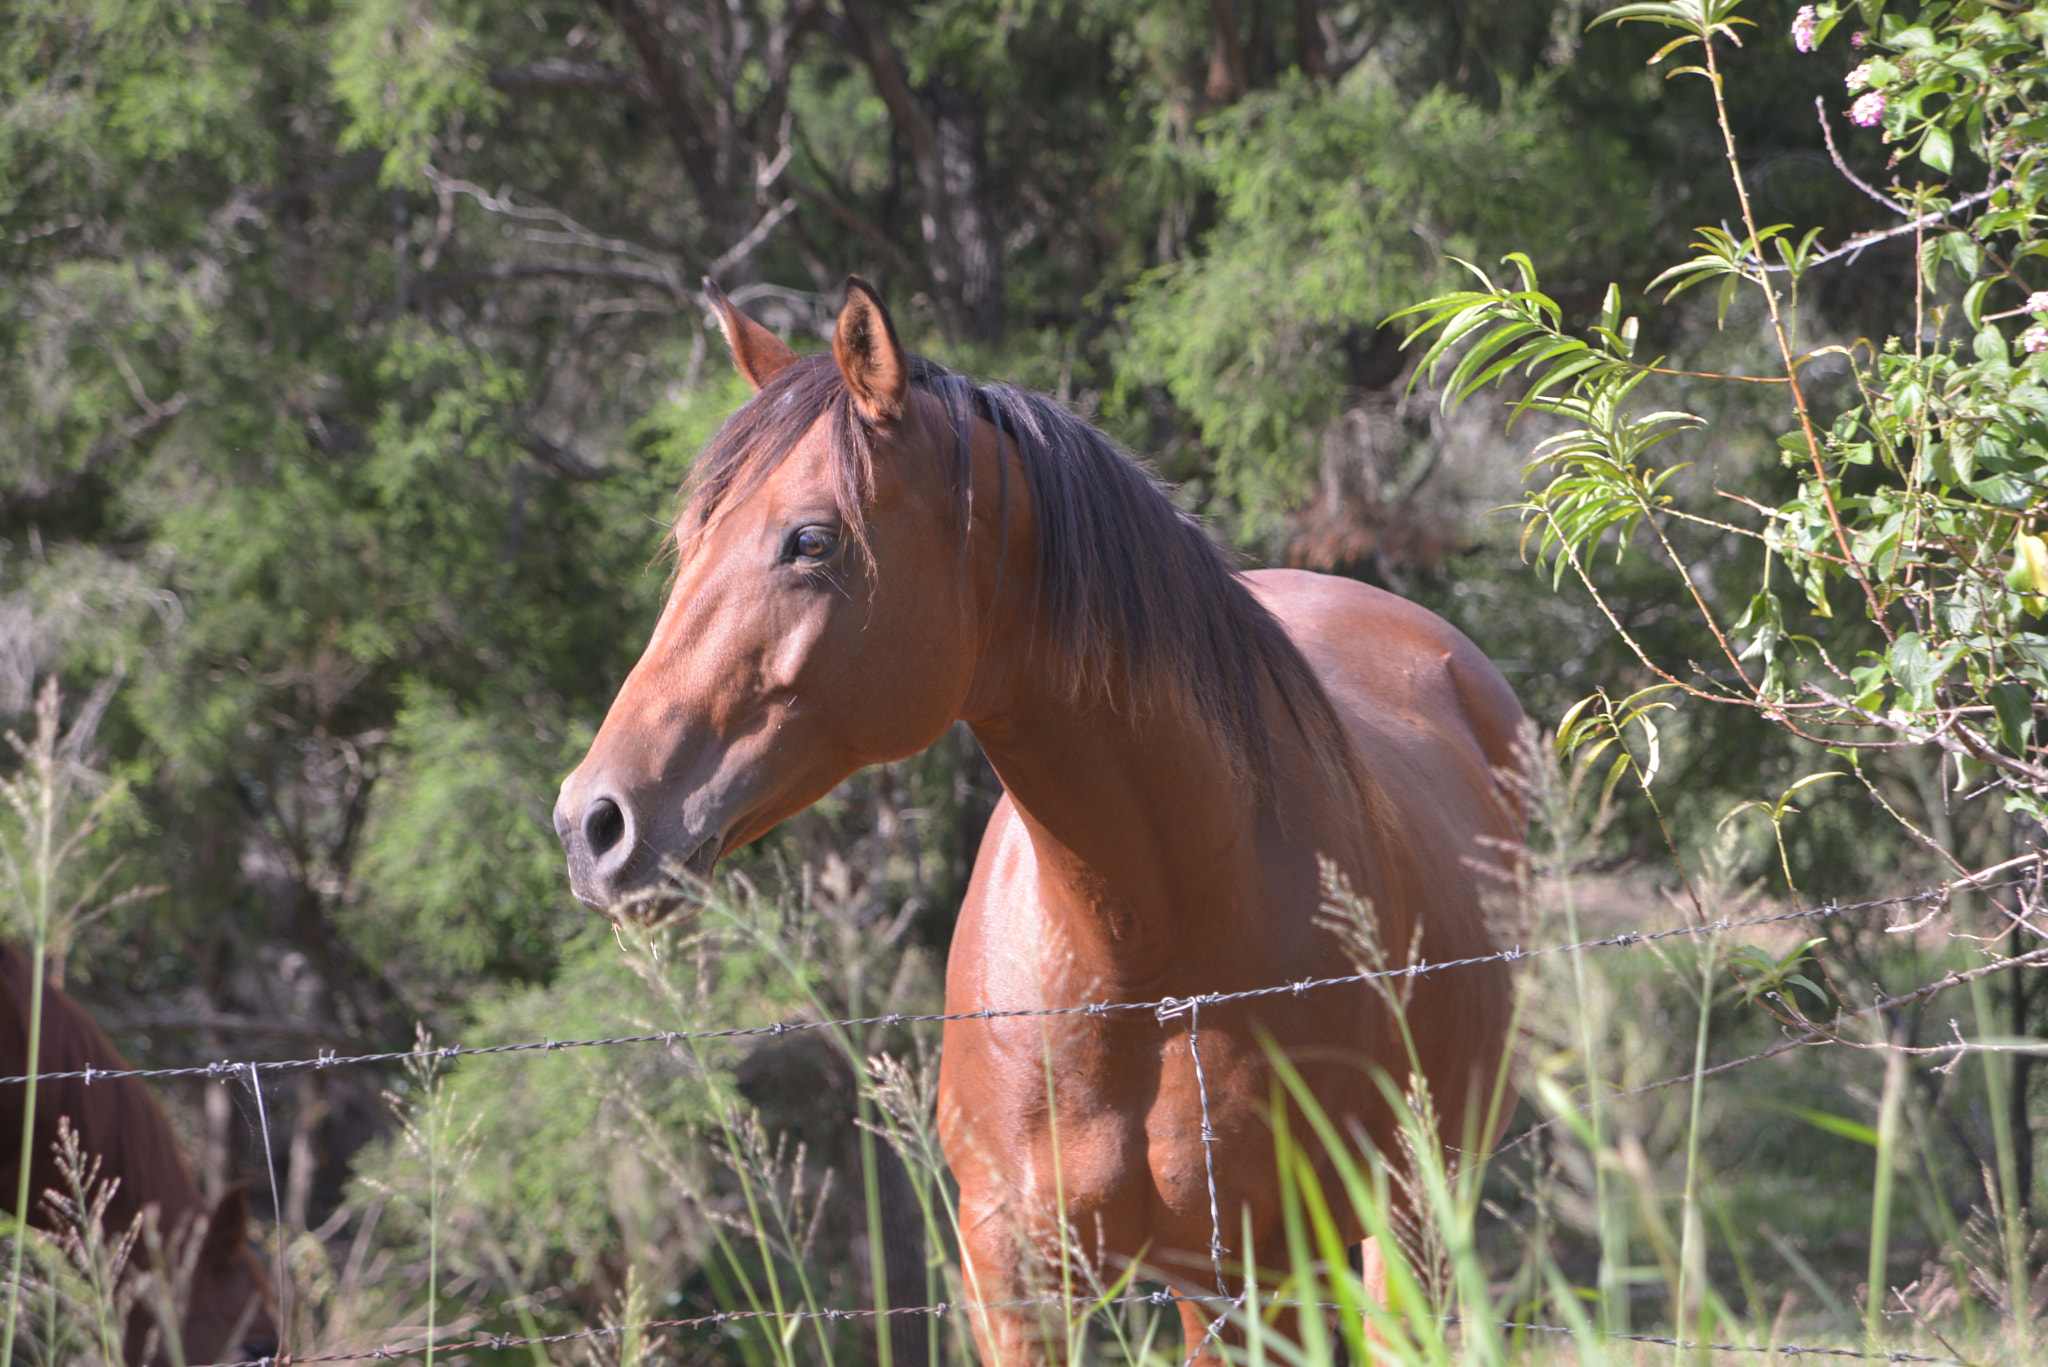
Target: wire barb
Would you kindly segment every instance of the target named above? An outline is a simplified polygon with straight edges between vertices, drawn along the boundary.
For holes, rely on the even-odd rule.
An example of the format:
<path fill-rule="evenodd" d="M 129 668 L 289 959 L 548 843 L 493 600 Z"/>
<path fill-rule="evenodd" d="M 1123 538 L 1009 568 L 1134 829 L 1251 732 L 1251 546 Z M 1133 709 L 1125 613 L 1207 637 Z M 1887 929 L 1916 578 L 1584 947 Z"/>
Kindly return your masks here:
<path fill-rule="evenodd" d="M 695 1317 L 646 1321 L 629 1326 L 613 1324 L 532 1337 L 493 1335 L 437 1345 L 437 1351 L 452 1353 L 484 1349 L 503 1350 L 540 1348 L 615 1337 L 630 1328 L 640 1331 L 708 1329 L 735 1323 L 768 1320 L 789 1324 L 817 1320 L 837 1322 L 905 1315 L 946 1316 L 984 1311 L 1071 1306 L 1067 1297 L 1046 1296 L 999 1302 L 943 1302 L 933 1305 L 882 1309 L 754 1310 L 723 1311 Z M 1613 1333 L 1540 1323 L 1505 1320 L 1494 1323 L 1505 1330 L 1631 1342 L 1690 1351 L 1781 1355 L 1794 1358 L 1809 1355 L 1947 1367 L 1970 1367 L 1963 1359 L 1900 1351 L 1792 1344 L 1754 1345 L 1683 1340 L 1645 1334 Z M 1243 1313 L 1254 1289 L 1249 1285 L 1236 1296 L 1201 1296 L 1169 1288 L 1128 1294 L 1091 1303 L 1090 1310 L 1134 1305 L 1166 1309 L 1187 1301 L 1216 1310 L 1207 1331 L 1188 1356 L 1189 1363 L 1202 1352 L 1231 1317 Z M 402 1359 L 414 1351 L 387 1346 L 301 1357 L 286 1354 L 222 1364 L 211 1367 L 269 1367 Z M 1262 1303 L 1272 1308 L 1342 1311 L 1352 1308 L 1333 1302 L 1269 1299 Z M 1471 1322 L 1459 1316 L 1433 1317 L 1450 1326 Z"/>
<path fill-rule="evenodd" d="M 1192 1004 L 1219 1005 L 1329 987 L 1353 986 L 1392 979 L 1413 978 L 1464 968 L 1605 948 L 1628 948 L 1676 937 L 1763 926 L 1945 898 L 1948 889 L 1938 889 L 1850 904 L 1831 904 L 1709 926 L 1683 926 L 1657 932 L 1628 932 L 1570 944 L 1531 949 L 1515 948 L 1477 957 L 1293 982 L 1264 987 L 1138 1002 L 1104 1001 L 1057 1007 L 984 1008 L 969 1012 L 904 1014 L 833 1020 L 780 1021 L 765 1025 L 561 1041 L 544 1040 L 473 1047 L 448 1046 L 433 1052 L 444 1058 L 658 1043 L 663 1044 L 784 1035 L 791 1032 L 915 1024 L 1137 1012 L 1158 1012 L 1162 1021 L 1189 1010 Z M 371 1066 L 403 1061 L 417 1055 L 413 1049 L 337 1057 L 331 1049 L 322 1049 L 317 1058 L 259 1061 L 227 1061 L 188 1067 L 91 1071 L 94 1079 L 206 1077 L 225 1080 L 252 1066 L 264 1072 L 284 1072 L 343 1066 Z M 83 1079 L 84 1071 L 40 1073 L 41 1080 Z M 2014 878 L 1983 886 L 1986 891 L 2016 886 L 2025 880 Z M 0 1077 L 0 1086 L 28 1084 L 27 1076 Z M 1985 966 L 1992 969 L 2020 960 L 2007 959 Z"/>

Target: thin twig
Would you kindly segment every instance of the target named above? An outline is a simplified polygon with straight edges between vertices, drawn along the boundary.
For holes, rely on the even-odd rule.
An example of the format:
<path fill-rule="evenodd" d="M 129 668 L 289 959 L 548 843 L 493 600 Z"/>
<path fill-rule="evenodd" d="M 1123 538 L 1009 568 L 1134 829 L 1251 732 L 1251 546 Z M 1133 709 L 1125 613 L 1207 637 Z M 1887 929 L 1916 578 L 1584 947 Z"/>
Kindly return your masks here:
<path fill-rule="evenodd" d="M 1909 207 L 1885 195 L 1857 176 L 1848 166 L 1837 148 L 1827 115 L 1824 97 L 1817 96 L 1814 101 L 1817 117 L 1830 156 L 1838 172 L 1853 186 L 1884 207 L 1903 217 L 1911 217 L 1912 211 Z"/>

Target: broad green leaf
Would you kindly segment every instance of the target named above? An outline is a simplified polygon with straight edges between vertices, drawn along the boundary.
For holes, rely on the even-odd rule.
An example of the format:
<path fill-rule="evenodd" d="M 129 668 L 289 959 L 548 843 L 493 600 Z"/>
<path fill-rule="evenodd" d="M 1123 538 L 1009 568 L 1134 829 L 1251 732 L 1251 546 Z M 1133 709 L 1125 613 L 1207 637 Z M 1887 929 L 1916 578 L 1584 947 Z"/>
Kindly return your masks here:
<path fill-rule="evenodd" d="M 1968 232 L 1954 231 L 1944 235 L 1941 240 L 1943 255 L 1952 262 L 1965 279 L 1973 279 L 1980 273 L 1982 264 L 1982 252 L 1980 246 Z M 1941 133 L 1943 147 L 1947 146 L 1947 134 Z M 1940 130 L 1930 129 L 1930 139 Z"/>
<path fill-rule="evenodd" d="M 2000 283 L 1996 278 L 1976 281 L 1966 292 L 1964 300 L 1965 315 L 1973 329 L 1981 329 L 1983 325 L 1983 308 L 1985 295 L 1993 285 Z"/>
<path fill-rule="evenodd" d="M 1930 125 L 1919 149 L 1920 158 L 1934 169 L 1946 175 L 1951 172 L 1953 164 L 1953 146 L 1949 132 L 1937 125 Z M 1974 275 L 1976 270 L 1972 269 L 1967 273 Z"/>
<path fill-rule="evenodd" d="M 2001 741 L 2007 750 L 2017 755 L 2025 756 L 2031 739 L 2033 718 L 2031 691 L 2017 681 L 2007 680 L 1992 685 L 1987 691 L 1995 712 Z"/>

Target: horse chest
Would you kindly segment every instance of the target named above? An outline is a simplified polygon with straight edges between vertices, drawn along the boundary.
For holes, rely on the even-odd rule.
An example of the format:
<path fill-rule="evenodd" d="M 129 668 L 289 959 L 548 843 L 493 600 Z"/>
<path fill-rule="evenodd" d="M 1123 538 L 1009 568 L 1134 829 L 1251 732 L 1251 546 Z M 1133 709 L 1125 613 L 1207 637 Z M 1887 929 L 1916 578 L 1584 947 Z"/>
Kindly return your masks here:
<path fill-rule="evenodd" d="M 1183 1018 L 1161 1022 L 1148 1012 L 1138 1017 L 1059 1017 L 949 1023 L 941 1081 L 942 1131 L 962 1184 L 1002 1188 L 1025 1209 L 1048 1209 L 1056 1199 L 1070 1222 L 1099 1220 L 1137 1231 L 1207 1215 L 1207 1167 L 1202 1139 L 1205 1118 L 1219 1142 L 1269 1165 L 1272 1146 L 1263 1108 L 1271 1094 L 1271 1074 L 1257 1041 L 1210 1028 L 1200 1033 L 1200 1069 Z"/>

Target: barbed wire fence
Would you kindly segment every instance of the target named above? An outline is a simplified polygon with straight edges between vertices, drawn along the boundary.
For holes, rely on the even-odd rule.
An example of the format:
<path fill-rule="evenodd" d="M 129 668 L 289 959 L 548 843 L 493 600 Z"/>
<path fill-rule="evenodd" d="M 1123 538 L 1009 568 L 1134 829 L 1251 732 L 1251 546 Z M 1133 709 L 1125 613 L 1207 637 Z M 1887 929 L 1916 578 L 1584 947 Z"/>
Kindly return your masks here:
<path fill-rule="evenodd" d="M 33 1080 L 208 1079 L 247 1086 L 260 1113 L 264 1075 L 399 1063 L 661 1044 L 667 1046 L 816 1032 L 950 1022 L 1152 1013 L 1162 1026 L 1185 1019 L 1197 1088 L 1211 1227 L 1210 1256 L 1218 1290 L 1214 1297 L 1167 1290 L 1087 1300 L 1089 1311 L 1115 1306 L 1200 1304 L 1214 1309 L 1207 1332 L 1186 1355 L 1190 1363 L 1249 1298 L 1269 1308 L 1344 1310 L 1352 1307 L 1258 1296 L 1253 1286 L 1230 1296 L 1213 1151 L 1219 1140 L 1211 1126 L 1199 1045 L 1202 1009 L 1344 986 L 1388 983 L 1484 965 L 1512 965 L 1550 956 L 1652 945 L 1659 942 L 1946 901 L 1958 890 L 1994 892 L 2030 884 L 2032 877 L 2018 874 L 1991 883 L 1979 874 L 1919 892 L 1737 919 L 1720 919 L 1649 932 L 1627 932 L 1539 948 L 1512 947 L 1489 955 L 1301 980 L 1257 988 L 1135 1002 L 1105 1000 L 1067 1006 L 784 1020 L 758 1025 L 560 1040 L 550 1038 L 480 1046 L 451 1045 L 342 1055 L 325 1048 L 312 1058 L 227 1060 L 185 1067 L 61 1071 L 0 1078 L 0 1087 L 25 1085 Z M 1846 1040 L 1843 1029 L 1995 974 L 2048 963 L 2048 944 L 1963 970 L 1820 1021 L 1808 1018 L 1782 994 L 1773 999 L 1790 1014 L 1784 1041 L 1745 1057 L 1596 1098 L 1582 1110 L 1728 1073 L 1802 1048 L 1833 1043 L 1956 1059 L 1991 1047 L 1962 1038 L 1929 1047 Z M 547 1335 L 486 1335 L 433 1343 L 434 1353 L 533 1348 L 616 1340 L 626 1332 L 702 1330 L 769 1319 L 783 1327 L 811 1321 L 848 1322 L 916 1315 L 940 1318 L 984 1310 L 1073 1307 L 1070 1296 L 998 1302 L 954 1302 L 877 1309 L 743 1310 L 589 1327 Z M 1900 1351 L 1792 1344 L 1730 1344 L 1500 1320 L 1499 1329 L 1530 1334 L 1581 1335 L 1685 1350 L 1735 1354 L 1778 1354 L 1965 1366 L 1963 1359 Z M 261 1367 L 402 1359 L 428 1350 L 422 1343 L 305 1355 L 286 1353 L 214 1367 Z M 1561 1115 L 1535 1123 L 1494 1152 L 1509 1152 L 1569 1117 Z M 2030 907 L 2009 926 L 2048 938 L 2048 919 L 2036 924 Z M 265 1144 L 274 1188 L 276 1165 Z M 1926 919 L 1887 929 L 1912 930 Z M 1988 872 L 2008 872 L 2016 860 Z"/>

